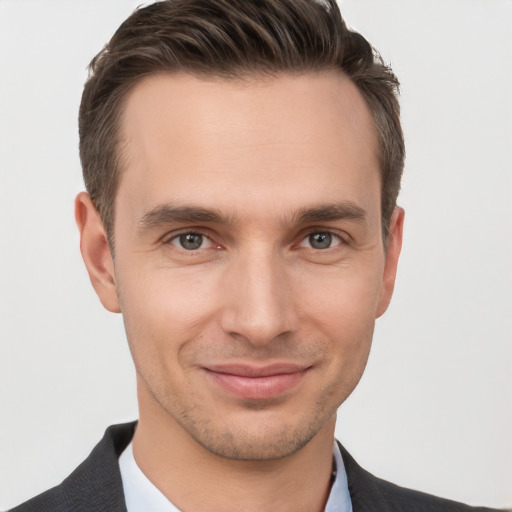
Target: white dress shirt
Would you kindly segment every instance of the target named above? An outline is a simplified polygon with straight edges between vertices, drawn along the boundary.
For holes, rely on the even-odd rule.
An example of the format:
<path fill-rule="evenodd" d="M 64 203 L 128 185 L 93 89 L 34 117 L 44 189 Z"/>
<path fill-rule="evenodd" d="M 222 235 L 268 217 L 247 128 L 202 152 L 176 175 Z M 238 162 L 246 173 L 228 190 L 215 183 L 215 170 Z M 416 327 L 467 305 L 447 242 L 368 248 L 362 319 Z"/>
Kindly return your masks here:
<path fill-rule="evenodd" d="M 132 443 L 130 443 L 120 456 L 119 462 L 127 510 L 129 512 L 182 512 L 169 501 L 164 495 L 145 475 L 136 463 L 133 454 Z M 325 512 L 352 512 L 352 506 L 348 486 L 347 477 L 339 448 L 335 441 L 333 449 L 334 458 L 336 465 L 336 477 L 331 489 Z"/>

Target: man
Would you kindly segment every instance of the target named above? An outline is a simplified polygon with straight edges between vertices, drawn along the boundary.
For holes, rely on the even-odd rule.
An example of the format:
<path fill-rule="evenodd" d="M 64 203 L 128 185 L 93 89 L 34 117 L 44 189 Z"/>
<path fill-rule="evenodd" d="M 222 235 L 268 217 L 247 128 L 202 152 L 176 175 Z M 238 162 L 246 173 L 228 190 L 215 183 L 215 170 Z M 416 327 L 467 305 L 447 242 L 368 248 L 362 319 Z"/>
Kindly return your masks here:
<path fill-rule="evenodd" d="M 76 215 L 83 257 L 95 290 L 107 311 L 122 312 L 137 373 L 140 418 L 138 424 L 111 427 L 93 453 L 64 483 L 14 510 L 263 510 L 268 511 L 401 510 L 465 510 L 469 507 L 396 487 L 367 474 L 334 439 L 335 412 L 359 382 L 368 356 L 375 319 L 384 313 L 391 298 L 402 237 L 403 211 L 395 206 L 405 157 L 396 97 L 397 81 L 359 34 L 347 30 L 333 1 L 289 0 L 263 2 L 178 0 L 158 3 L 133 13 L 93 63 L 80 108 L 80 149 L 87 191 L 76 198 Z"/>

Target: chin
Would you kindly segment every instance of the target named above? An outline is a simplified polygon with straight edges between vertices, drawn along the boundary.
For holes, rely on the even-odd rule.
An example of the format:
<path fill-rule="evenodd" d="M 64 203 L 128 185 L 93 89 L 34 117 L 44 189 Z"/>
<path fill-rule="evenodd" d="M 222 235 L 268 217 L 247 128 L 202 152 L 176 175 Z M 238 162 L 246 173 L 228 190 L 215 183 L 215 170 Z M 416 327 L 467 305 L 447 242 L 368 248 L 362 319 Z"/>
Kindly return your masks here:
<path fill-rule="evenodd" d="M 230 431 L 226 431 L 214 437 L 210 436 L 203 438 L 196 438 L 197 442 L 210 452 L 220 457 L 232 460 L 247 461 L 266 461 L 281 459 L 291 455 L 303 448 L 316 434 L 316 432 L 292 432 L 287 428 L 280 431 L 266 431 L 255 434 L 244 431 L 234 432 Z"/>
<path fill-rule="evenodd" d="M 258 407 L 254 404 L 253 413 L 245 418 L 236 418 L 236 415 L 225 415 L 228 423 L 214 425 L 210 422 L 201 429 L 195 423 L 182 424 L 182 426 L 195 441 L 209 452 L 225 459 L 245 461 L 266 461 L 281 459 L 294 454 L 308 444 L 320 431 L 330 427 L 329 417 L 333 417 L 332 428 L 335 420 L 335 410 L 327 414 L 320 411 L 308 418 L 297 418 L 292 422 L 284 420 L 278 416 L 255 410 Z"/>

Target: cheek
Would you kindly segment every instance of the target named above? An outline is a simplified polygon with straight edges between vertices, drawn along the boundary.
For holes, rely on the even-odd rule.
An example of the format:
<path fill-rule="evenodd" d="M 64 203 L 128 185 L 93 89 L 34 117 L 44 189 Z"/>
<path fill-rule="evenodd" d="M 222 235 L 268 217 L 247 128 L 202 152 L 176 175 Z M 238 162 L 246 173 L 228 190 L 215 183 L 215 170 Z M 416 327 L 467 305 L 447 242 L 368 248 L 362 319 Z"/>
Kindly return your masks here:
<path fill-rule="evenodd" d="M 302 298 L 302 307 L 305 313 L 313 318 L 317 318 L 319 323 L 332 328 L 339 328 L 341 333 L 349 329 L 365 328 L 369 324 L 374 325 L 381 290 L 382 272 L 382 264 L 363 264 L 333 268 L 326 272 L 319 272 L 311 271 L 302 274 L 297 295 Z"/>
<path fill-rule="evenodd" d="M 132 271 L 123 272 L 122 266 L 117 274 L 118 292 L 128 340 L 136 365 L 154 365 L 157 360 L 162 366 L 177 360 L 183 348 L 191 341 L 204 334 L 205 326 L 215 314 L 215 276 L 197 272 L 178 272 L 162 268 L 155 268 L 137 273 Z M 130 270 L 137 267 L 130 265 Z"/>
<path fill-rule="evenodd" d="M 380 270 L 378 266 L 365 266 L 357 270 L 353 268 L 344 268 L 326 275 L 302 279 L 302 290 L 300 294 L 302 298 L 301 311 L 304 327 L 314 333 L 321 333 L 322 338 L 329 344 L 330 364 L 333 372 L 339 372 L 346 381 L 357 382 L 365 366 L 371 346 L 380 289 Z"/>

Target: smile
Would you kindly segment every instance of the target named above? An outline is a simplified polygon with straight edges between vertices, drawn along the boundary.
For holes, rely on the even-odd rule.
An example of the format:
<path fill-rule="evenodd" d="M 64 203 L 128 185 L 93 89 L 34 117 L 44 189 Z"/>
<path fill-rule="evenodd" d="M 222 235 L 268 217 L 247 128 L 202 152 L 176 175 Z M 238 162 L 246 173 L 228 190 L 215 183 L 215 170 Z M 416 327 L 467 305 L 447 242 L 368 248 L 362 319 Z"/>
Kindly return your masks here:
<path fill-rule="evenodd" d="M 277 364 L 263 367 L 257 367 L 242 365 L 223 365 L 205 368 L 210 379 L 226 391 L 243 399 L 262 400 L 276 398 L 298 385 L 311 367 L 306 367 L 287 364 Z"/>

